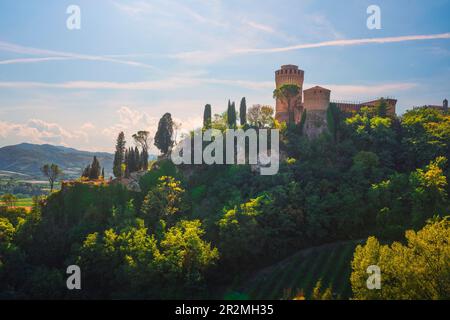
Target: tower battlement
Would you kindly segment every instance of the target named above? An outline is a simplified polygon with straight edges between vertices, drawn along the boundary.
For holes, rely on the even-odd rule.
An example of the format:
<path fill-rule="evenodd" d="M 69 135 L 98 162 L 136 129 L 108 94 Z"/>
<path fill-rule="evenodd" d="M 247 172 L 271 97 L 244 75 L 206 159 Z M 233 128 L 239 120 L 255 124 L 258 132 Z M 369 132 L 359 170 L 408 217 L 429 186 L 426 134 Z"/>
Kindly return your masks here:
<path fill-rule="evenodd" d="M 301 111 L 302 107 L 302 99 L 304 76 L 304 71 L 300 69 L 295 65 L 283 65 L 280 69 L 275 71 L 275 75 L 276 89 L 286 84 L 294 84 L 300 87 L 300 92 L 294 99 L 292 105 L 292 110 L 290 111 L 294 113 L 294 118 L 296 122 L 300 120 Z M 289 115 L 287 103 L 278 99 L 276 101 L 276 119 L 280 122 L 285 122 L 289 120 Z"/>

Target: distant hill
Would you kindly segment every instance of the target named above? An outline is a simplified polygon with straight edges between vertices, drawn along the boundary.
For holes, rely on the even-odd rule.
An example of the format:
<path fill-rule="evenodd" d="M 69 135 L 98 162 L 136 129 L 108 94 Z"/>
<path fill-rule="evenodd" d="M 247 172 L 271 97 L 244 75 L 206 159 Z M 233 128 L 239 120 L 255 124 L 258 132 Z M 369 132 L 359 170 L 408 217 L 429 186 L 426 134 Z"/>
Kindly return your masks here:
<path fill-rule="evenodd" d="M 93 152 L 81 151 L 71 148 L 46 144 L 40 145 L 25 143 L 15 145 L 7 146 L 0 148 L 0 172 L 2 176 L 7 175 L 27 175 L 29 179 L 43 178 L 40 169 L 44 163 L 55 163 L 65 172 L 65 178 L 72 178 L 79 177 L 83 168 L 90 164 L 94 155 L 99 159 L 100 163 L 105 169 L 105 174 L 108 178 L 112 173 L 112 167 L 114 155 L 109 153 L 101 152 Z"/>

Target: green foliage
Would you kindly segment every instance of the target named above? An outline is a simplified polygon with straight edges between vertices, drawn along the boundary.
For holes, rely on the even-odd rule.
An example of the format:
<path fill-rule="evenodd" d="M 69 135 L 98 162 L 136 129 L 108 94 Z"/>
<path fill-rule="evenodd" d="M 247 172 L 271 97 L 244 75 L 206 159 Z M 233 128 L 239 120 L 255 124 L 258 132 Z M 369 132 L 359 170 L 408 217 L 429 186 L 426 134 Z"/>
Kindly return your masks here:
<path fill-rule="evenodd" d="M 446 159 L 441 157 L 431 163 L 423 169 L 419 169 L 409 174 L 395 174 L 389 177 L 389 179 L 373 185 L 369 194 L 370 206 L 375 212 L 379 234 L 385 238 L 392 239 L 398 239 L 406 228 L 420 228 L 427 219 L 435 215 L 443 213 L 448 215 L 449 211 L 448 200 L 446 189 L 447 181 L 442 169 Z"/>
<path fill-rule="evenodd" d="M 94 180 L 98 180 L 101 174 L 101 167 L 99 162 L 96 156 L 94 156 L 92 163 L 85 168 L 82 174 L 82 177 L 87 179 Z"/>
<path fill-rule="evenodd" d="M 270 128 L 274 127 L 274 123 L 275 121 L 273 117 L 274 110 L 271 106 L 265 105 L 254 105 L 248 110 L 247 115 L 248 121 L 251 126 L 257 128 Z"/>
<path fill-rule="evenodd" d="M 240 124 L 241 126 L 245 126 L 247 123 L 247 111 L 246 100 L 244 96 L 241 100 L 240 105 L 239 115 L 240 117 Z"/>
<path fill-rule="evenodd" d="M 125 148 L 126 144 L 124 132 L 120 132 L 117 139 L 116 144 L 116 148 L 114 158 L 113 167 L 113 171 L 114 175 L 118 178 L 122 177 L 123 175 L 122 165 L 125 157 Z"/>
<path fill-rule="evenodd" d="M 236 126 L 236 118 L 237 120 L 236 113 L 235 102 L 230 103 L 230 100 L 228 103 L 227 116 L 228 129 L 229 128 L 235 128 Z"/>
<path fill-rule="evenodd" d="M 380 244 L 376 237 L 369 237 L 366 244 L 356 248 L 352 265 L 351 281 L 354 298 L 361 299 L 450 299 L 450 267 L 449 263 L 450 259 L 450 224 L 448 217 L 441 220 L 430 221 L 424 228 L 417 233 L 411 230 L 407 231 L 405 235 L 407 243 L 406 245 L 396 242 L 389 246 Z M 381 290 L 369 290 L 366 285 L 368 275 L 366 271 L 370 265 L 377 265 L 381 271 Z"/>
<path fill-rule="evenodd" d="M 1 202 L 8 207 L 12 207 L 16 206 L 18 200 L 16 196 L 12 194 L 8 193 L 6 193 L 0 197 Z"/>
<path fill-rule="evenodd" d="M 402 116 L 402 145 L 405 151 L 404 160 L 409 168 L 417 168 L 425 165 L 430 161 L 441 155 L 446 156 L 450 155 L 450 115 L 435 109 L 429 108 L 420 108 L 408 111 Z"/>
<path fill-rule="evenodd" d="M 212 115 L 211 106 L 210 104 L 206 104 L 204 109 L 203 122 L 203 128 L 207 129 L 211 128 L 211 122 L 212 124 L 211 115 Z"/>
<path fill-rule="evenodd" d="M 327 110 L 327 123 L 328 129 L 330 133 L 333 138 L 333 141 L 337 142 L 339 138 L 339 134 L 342 130 L 341 126 L 342 124 L 343 116 L 340 110 L 335 103 L 330 103 L 330 104 Z"/>
<path fill-rule="evenodd" d="M 263 299 L 293 298 L 292 289 L 303 293 L 299 297 L 325 299 L 349 296 L 350 256 L 354 250 L 355 240 L 375 235 L 385 243 L 399 239 L 407 229 L 417 230 L 423 227 L 426 220 L 436 215 L 447 216 L 450 212 L 448 176 L 448 118 L 439 111 L 420 109 L 407 114 L 401 119 L 385 117 L 382 108 L 366 108 L 346 119 L 330 105 L 327 116 L 331 132 L 311 141 L 296 127 L 273 121 L 273 108 L 257 106 L 247 109 L 248 123 L 256 128 L 276 127 L 281 130 L 281 161 L 279 174 L 272 176 L 261 176 L 247 165 L 177 167 L 167 159 L 156 160 L 139 181 L 140 192 L 130 192 L 117 180 L 99 185 L 80 181 L 64 183 L 62 190 L 41 199 L 34 199 L 31 210 L 9 206 L 0 208 L 0 296 L 8 298 L 57 298 L 172 299 L 222 296 L 221 288 L 244 282 L 244 290 L 232 290 L 235 297 Z M 143 167 L 145 142 L 135 138 L 142 151 L 136 147 L 125 149 L 124 137 L 119 139 L 117 157 L 121 177 Z M 75 294 L 64 289 L 64 267 L 75 263 L 82 265 L 83 291 Z M 420 252 L 419 261 L 429 261 L 428 252 L 435 258 L 439 253 L 430 239 L 417 236 L 416 244 L 427 244 L 422 251 L 414 249 L 410 245 L 394 253 L 399 256 Z M 442 269 L 441 259 L 431 265 L 415 265 L 411 278 L 428 279 L 435 271 L 435 265 Z M 211 120 L 211 127 L 226 131 L 234 117 L 226 112 Z M 159 142 L 165 142 L 170 152 L 169 115 L 160 120 Z M 435 284 L 443 281 L 439 272 L 438 278 L 430 280 L 431 287 L 425 286 L 428 297 L 441 297 L 442 288 L 436 289 Z M 363 264 L 359 263 L 358 272 L 363 275 Z M 396 260 L 400 271 L 404 261 Z M 268 265 L 273 266 L 258 273 L 259 269 Z M 392 290 L 386 297 L 395 296 Z M 443 244 L 439 235 L 433 235 Z"/>
<path fill-rule="evenodd" d="M 183 283 L 185 293 L 195 293 L 202 289 L 202 283 L 207 272 L 217 261 L 219 257 L 218 249 L 212 247 L 210 243 L 205 242 L 202 238 L 204 231 L 201 227 L 201 223 L 199 220 L 187 221 L 182 220 L 166 232 L 161 242 L 161 246 L 162 254 L 159 262 L 161 263 L 165 279 L 174 286 L 175 284 Z"/>
<path fill-rule="evenodd" d="M 166 113 L 160 120 L 158 125 L 158 129 L 155 135 L 154 141 L 154 145 L 161 151 L 163 155 L 167 155 L 170 149 L 173 145 L 173 123 L 172 118 L 170 113 Z"/>
<path fill-rule="evenodd" d="M 273 95 L 274 99 L 279 99 L 287 103 L 288 108 L 289 120 L 289 125 L 293 125 L 295 121 L 294 116 L 294 112 L 292 103 L 294 98 L 300 93 L 301 89 L 298 85 L 294 84 L 285 84 L 274 90 Z"/>
<path fill-rule="evenodd" d="M 320 279 L 316 284 L 316 285 L 313 290 L 311 297 L 312 300 L 332 300 L 333 296 L 332 288 L 330 287 L 323 289 L 322 286 L 322 280 Z"/>
<path fill-rule="evenodd" d="M 42 174 L 48 179 L 50 186 L 50 192 L 52 192 L 54 187 L 54 184 L 57 180 L 63 173 L 61 169 L 60 169 L 58 165 L 51 163 L 53 164 L 45 164 L 41 169 Z"/>
<path fill-rule="evenodd" d="M 175 166 L 172 161 L 168 160 L 161 160 L 163 161 L 154 162 L 151 166 L 149 171 L 145 175 L 140 178 L 139 184 L 143 194 L 145 195 L 154 187 L 158 184 L 159 179 L 163 176 L 169 176 L 181 181 L 182 177 Z"/>
<path fill-rule="evenodd" d="M 182 187 L 180 181 L 176 180 L 172 177 L 166 176 L 162 176 L 159 180 L 157 186 L 151 189 L 146 196 L 141 207 L 141 213 L 147 224 L 155 228 L 162 218 L 167 224 L 172 225 L 177 220 L 177 216 L 185 212 L 188 207 L 184 198 L 185 191 Z"/>

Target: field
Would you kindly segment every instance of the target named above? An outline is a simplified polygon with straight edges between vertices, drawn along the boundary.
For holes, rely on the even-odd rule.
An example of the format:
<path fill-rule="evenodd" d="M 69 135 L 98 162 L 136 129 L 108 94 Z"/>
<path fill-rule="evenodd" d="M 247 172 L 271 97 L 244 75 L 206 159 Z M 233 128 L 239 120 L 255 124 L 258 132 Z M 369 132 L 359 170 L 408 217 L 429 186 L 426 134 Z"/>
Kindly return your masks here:
<path fill-rule="evenodd" d="M 32 198 L 23 198 L 21 199 L 17 199 L 17 202 L 15 203 L 15 207 L 21 207 L 30 208 L 32 205 Z M 3 204 L 0 200 L 0 205 L 4 205 Z"/>
<path fill-rule="evenodd" d="M 350 264 L 353 257 L 353 253 L 356 246 L 359 242 L 353 241 L 349 242 L 341 242 L 303 250 L 277 264 L 260 271 L 249 280 L 238 286 L 228 296 L 229 298 L 248 299 L 292 299 L 299 291 L 303 292 L 306 298 L 310 297 L 312 290 L 318 281 L 322 280 L 322 288 L 332 286 L 334 295 L 335 294 L 341 298 L 349 298 L 351 295 L 351 289 L 349 281 L 351 270 Z"/>

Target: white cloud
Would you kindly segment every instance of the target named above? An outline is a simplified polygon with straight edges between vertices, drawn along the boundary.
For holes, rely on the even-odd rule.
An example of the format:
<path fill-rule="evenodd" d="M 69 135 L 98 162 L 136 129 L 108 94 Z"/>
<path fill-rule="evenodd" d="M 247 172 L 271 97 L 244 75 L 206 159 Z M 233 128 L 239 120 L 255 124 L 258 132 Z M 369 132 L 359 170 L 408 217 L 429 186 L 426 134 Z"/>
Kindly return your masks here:
<path fill-rule="evenodd" d="M 113 141 L 121 131 L 123 131 L 128 142 L 127 145 L 133 145 L 132 134 L 140 130 L 145 130 L 150 132 L 150 136 L 153 138 L 158 127 L 160 116 L 154 116 L 148 112 L 144 112 L 125 106 L 121 106 L 116 112 L 118 121 L 113 125 L 103 129 L 101 133 L 111 141 Z M 181 119 L 174 115 L 172 120 L 176 123 L 181 124 L 181 126 L 177 133 L 178 139 L 182 134 L 201 126 L 201 118 L 196 116 L 189 116 Z M 150 152 L 157 154 L 158 150 L 154 147 L 152 142 L 150 149 Z"/>
<path fill-rule="evenodd" d="M 399 91 L 406 91 L 414 89 L 418 87 L 418 83 L 404 82 L 397 83 L 387 83 L 367 85 L 357 85 L 335 84 L 316 84 L 331 90 L 331 100 L 349 100 L 353 101 L 358 100 L 370 100 L 375 98 L 384 97 L 395 97 Z M 315 85 L 304 85 L 306 89 Z"/>
<path fill-rule="evenodd" d="M 88 138 L 87 134 L 81 131 L 70 131 L 55 123 L 51 123 L 38 119 L 31 119 L 24 123 L 16 123 L 0 121 L 0 135 L 3 139 L 17 143 L 22 142 L 27 142 L 41 144 L 48 143 L 58 145 L 68 146 L 75 142 L 81 142 L 79 141 L 87 142 Z"/>
<path fill-rule="evenodd" d="M 169 90 L 181 88 L 187 88 L 194 87 L 206 84 L 211 84 L 233 86 L 256 90 L 270 88 L 273 86 L 273 82 L 267 82 L 243 80 L 233 80 L 209 78 L 189 77 L 179 77 L 177 78 L 170 78 L 154 81 L 132 82 L 113 82 L 91 81 L 77 81 L 56 83 L 38 82 L 0 82 L 0 88 L 29 89 L 37 88 L 50 89 L 70 89 L 93 90 L 99 90 L 103 89 L 108 90 Z"/>
<path fill-rule="evenodd" d="M 270 26 L 265 24 L 259 23 L 252 21 L 246 21 L 243 23 L 245 23 L 249 26 L 255 29 L 266 32 L 271 34 L 274 33 L 275 33 L 275 29 Z"/>
<path fill-rule="evenodd" d="M 238 49 L 233 52 L 237 54 L 256 53 L 274 53 L 291 51 L 295 50 L 325 47 L 347 46 L 351 46 L 367 44 L 378 44 L 393 43 L 411 41 L 418 41 L 440 39 L 450 39 L 450 33 L 442 33 L 444 34 L 421 35 L 404 36 L 392 37 L 374 38 L 356 39 L 338 40 L 318 42 L 317 43 L 301 44 L 292 46 L 272 48 L 263 49 L 249 48 Z"/>
<path fill-rule="evenodd" d="M 57 61 L 71 60 L 71 58 L 65 57 L 45 57 L 43 58 L 20 58 L 16 59 L 0 60 L 0 65 L 20 64 L 27 63 L 36 63 L 40 62 Z"/>
<path fill-rule="evenodd" d="M 0 60 L 0 64 L 26 63 L 47 61 L 54 60 L 61 60 L 68 59 L 77 60 L 98 61 L 129 65 L 129 66 L 138 67 L 149 69 L 155 69 L 153 66 L 146 64 L 134 61 L 118 59 L 105 56 L 92 55 L 88 55 L 68 52 L 65 52 L 43 49 L 23 46 L 8 42 L 0 41 L 0 51 L 16 53 L 37 56 L 46 56 L 35 59 L 18 59 L 4 60 L 3 63 Z"/>

